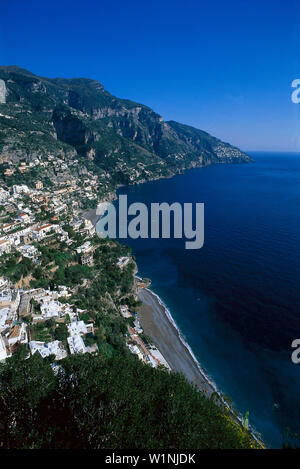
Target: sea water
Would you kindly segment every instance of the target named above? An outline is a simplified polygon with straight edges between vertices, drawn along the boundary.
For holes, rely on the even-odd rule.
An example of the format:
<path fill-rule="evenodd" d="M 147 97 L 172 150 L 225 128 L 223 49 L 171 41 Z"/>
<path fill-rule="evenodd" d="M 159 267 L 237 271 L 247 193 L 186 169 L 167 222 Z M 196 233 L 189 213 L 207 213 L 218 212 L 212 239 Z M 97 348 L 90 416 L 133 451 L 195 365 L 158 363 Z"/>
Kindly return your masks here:
<path fill-rule="evenodd" d="M 119 194 L 128 194 L 128 204 L 135 202 L 145 202 L 149 207 L 152 202 L 203 202 L 205 206 L 205 239 L 203 248 L 196 250 L 186 250 L 182 239 L 154 239 L 120 240 L 131 246 L 139 267 L 139 275 L 151 278 L 153 291 L 158 294 L 171 312 L 173 318 L 197 359 L 222 392 L 227 395 L 242 414 L 249 410 L 250 424 L 260 433 L 268 445 L 281 448 L 287 428 L 295 433 L 300 431 L 300 366 L 291 361 L 291 342 L 300 336 L 300 155 L 285 153 L 250 153 L 256 162 L 249 164 L 217 165 L 191 170 L 175 177 L 119 189 Z"/>

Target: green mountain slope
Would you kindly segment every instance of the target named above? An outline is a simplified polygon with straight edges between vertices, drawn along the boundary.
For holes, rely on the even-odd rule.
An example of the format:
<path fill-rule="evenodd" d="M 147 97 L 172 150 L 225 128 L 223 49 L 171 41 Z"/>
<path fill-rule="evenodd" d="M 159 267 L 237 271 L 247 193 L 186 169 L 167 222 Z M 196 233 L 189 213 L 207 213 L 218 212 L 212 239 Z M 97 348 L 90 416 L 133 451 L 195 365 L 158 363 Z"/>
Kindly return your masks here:
<path fill-rule="evenodd" d="M 250 162 L 251 158 L 240 150 L 200 130 L 171 121 L 166 122 L 147 106 L 112 96 L 98 81 L 84 78 L 68 79 L 57 78 L 53 79 L 39 77 L 17 66 L 1 66 L 0 71 L 0 164 L 17 163 L 21 160 L 28 161 L 37 157 L 45 158 L 50 154 L 68 159 L 76 157 L 80 158 L 97 172 L 109 173 L 113 186 L 122 183 L 141 182 L 150 179 L 169 176 L 189 168 L 215 163 Z"/>

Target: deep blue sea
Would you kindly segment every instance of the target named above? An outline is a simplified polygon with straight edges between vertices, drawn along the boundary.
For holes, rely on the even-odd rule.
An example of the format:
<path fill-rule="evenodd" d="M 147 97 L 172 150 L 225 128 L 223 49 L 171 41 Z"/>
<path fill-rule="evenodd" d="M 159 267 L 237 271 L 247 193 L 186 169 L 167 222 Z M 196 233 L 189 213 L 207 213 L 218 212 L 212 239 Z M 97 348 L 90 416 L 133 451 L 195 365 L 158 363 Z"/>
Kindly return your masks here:
<path fill-rule="evenodd" d="M 200 363 L 224 394 L 228 395 L 241 413 L 250 412 L 250 424 L 260 432 L 267 443 L 274 447 L 281 447 L 285 430 L 289 428 L 294 432 L 300 432 L 300 366 L 291 362 L 291 342 L 300 336 L 300 154 L 251 153 L 255 163 L 236 165 L 216 165 L 188 171 L 184 174 L 172 178 L 120 189 L 119 193 L 127 194 L 129 203 L 138 201 L 148 204 L 152 202 L 205 202 L 205 242 L 203 248 L 198 250 L 185 250 L 183 240 L 165 239 L 151 239 L 126 240 L 127 244 L 131 245 L 139 267 L 139 275 L 152 278 L 152 288 L 163 300 Z"/>

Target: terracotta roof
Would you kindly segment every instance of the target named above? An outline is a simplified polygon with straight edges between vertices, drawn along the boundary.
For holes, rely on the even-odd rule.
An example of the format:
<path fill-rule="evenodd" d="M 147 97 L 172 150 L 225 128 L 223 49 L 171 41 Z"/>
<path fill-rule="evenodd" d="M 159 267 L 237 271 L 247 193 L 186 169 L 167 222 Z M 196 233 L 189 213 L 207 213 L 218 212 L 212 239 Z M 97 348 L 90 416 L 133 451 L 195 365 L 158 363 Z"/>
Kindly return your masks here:
<path fill-rule="evenodd" d="M 44 225 L 36 230 L 38 231 L 38 232 L 46 228 L 53 226 L 52 224 L 48 224 Z"/>
<path fill-rule="evenodd" d="M 21 330 L 20 326 L 16 325 L 11 329 L 11 331 L 9 335 L 10 340 L 11 338 L 15 338 L 19 337 L 20 333 L 20 328 Z"/>

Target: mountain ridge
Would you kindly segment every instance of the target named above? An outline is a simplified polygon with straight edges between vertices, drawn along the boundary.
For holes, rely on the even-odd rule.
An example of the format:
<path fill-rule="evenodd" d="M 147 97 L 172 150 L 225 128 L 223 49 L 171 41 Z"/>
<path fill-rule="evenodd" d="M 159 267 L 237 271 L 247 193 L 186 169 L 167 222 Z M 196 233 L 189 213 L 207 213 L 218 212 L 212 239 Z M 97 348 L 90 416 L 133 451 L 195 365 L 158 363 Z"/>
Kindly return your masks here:
<path fill-rule="evenodd" d="M 173 121 L 164 121 L 162 117 L 148 106 L 129 100 L 118 98 L 109 93 L 99 81 L 87 78 L 53 78 L 41 77 L 15 65 L 10 66 L 0 66 L 0 164 L 15 164 L 22 160 L 29 161 L 35 158 L 46 158 L 50 154 L 66 159 L 79 158 L 83 165 L 87 165 L 103 177 L 108 174 L 111 180 L 110 189 L 119 184 L 137 183 L 152 179 L 170 176 L 193 167 L 198 167 L 214 163 L 242 163 L 251 161 L 250 156 L 233 146 L 201 130 Z"/>

